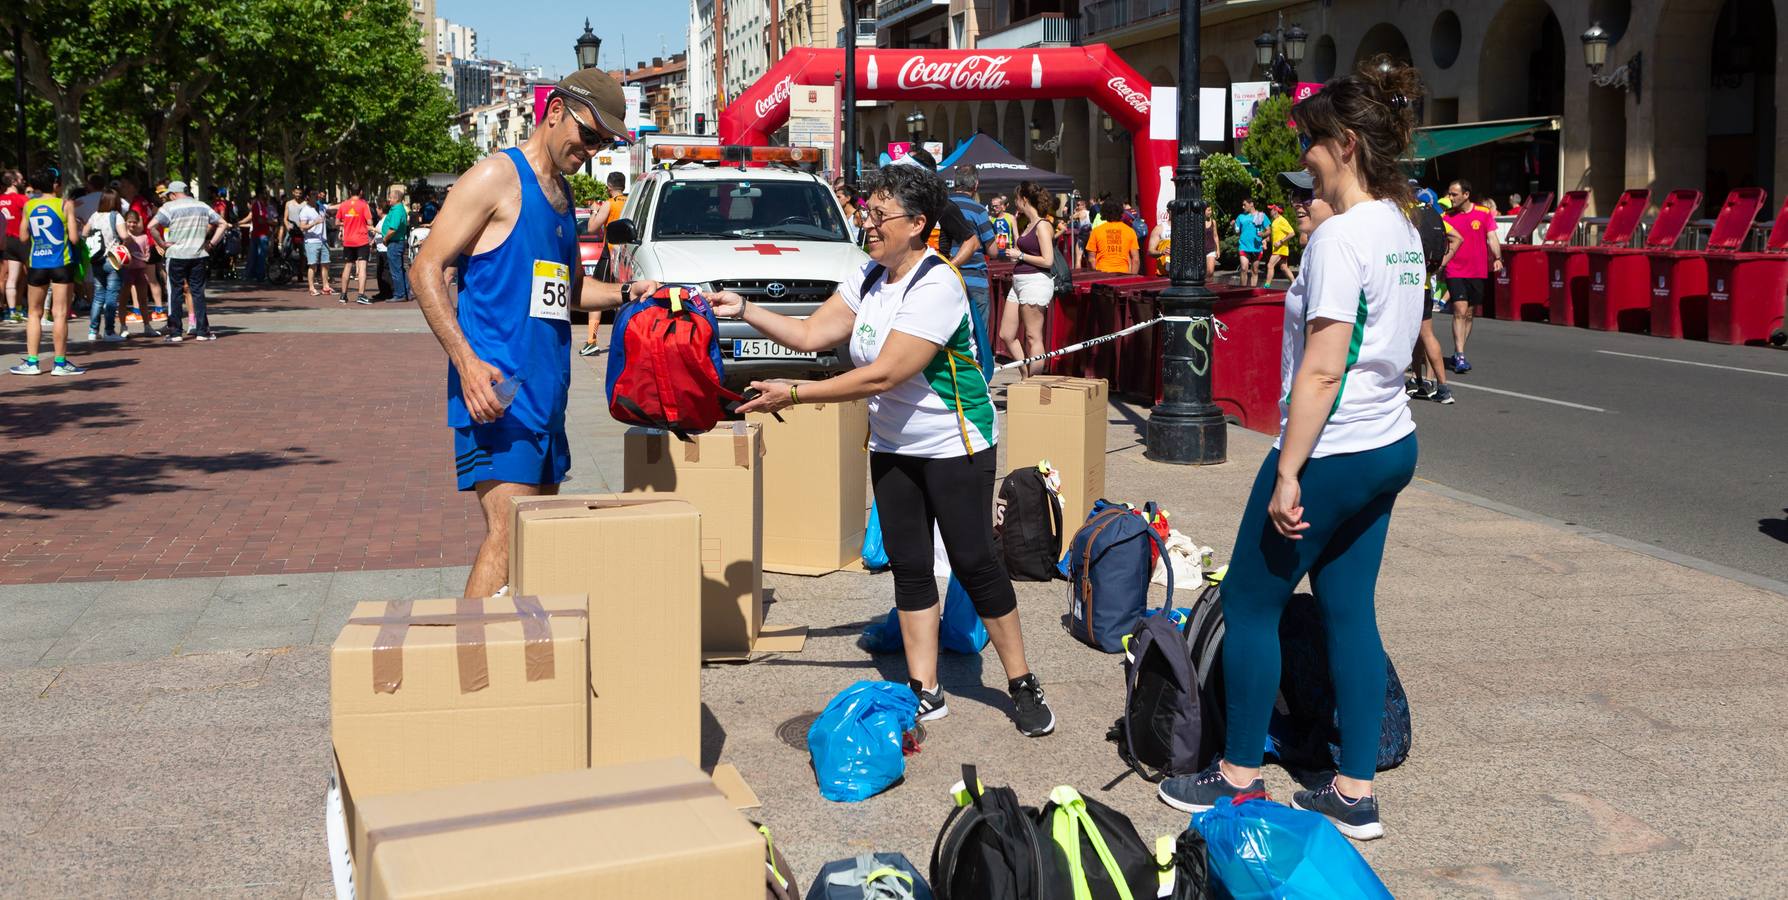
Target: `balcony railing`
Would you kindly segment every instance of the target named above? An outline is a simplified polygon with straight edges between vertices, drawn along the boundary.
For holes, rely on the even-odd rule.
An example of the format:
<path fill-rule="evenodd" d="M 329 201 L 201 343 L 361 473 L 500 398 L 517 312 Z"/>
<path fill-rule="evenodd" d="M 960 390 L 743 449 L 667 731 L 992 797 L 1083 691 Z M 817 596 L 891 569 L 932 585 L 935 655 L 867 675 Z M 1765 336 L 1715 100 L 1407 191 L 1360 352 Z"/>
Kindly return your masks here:
<path fill-rule="evenodd" d="M 1178 13 L 1179 0 L 1091 0 L 1082 5 L 1080 29 L 1082 38 L 1090 38 L 1095 35 L 1148 20 Z M 1225 0 L 1200 0 L 1205 6 Z"/>
<path fill-rule="evenodd" d="M 1012 24 L 1001 30 L 980 35 L 976 40 L 976 47 L 994 49 L 1020 49 L 1025 48 L 1071 46 L 1079 43 L 1079 19 L 1064 18 L 1060 13 L 1043 13 Z"/>

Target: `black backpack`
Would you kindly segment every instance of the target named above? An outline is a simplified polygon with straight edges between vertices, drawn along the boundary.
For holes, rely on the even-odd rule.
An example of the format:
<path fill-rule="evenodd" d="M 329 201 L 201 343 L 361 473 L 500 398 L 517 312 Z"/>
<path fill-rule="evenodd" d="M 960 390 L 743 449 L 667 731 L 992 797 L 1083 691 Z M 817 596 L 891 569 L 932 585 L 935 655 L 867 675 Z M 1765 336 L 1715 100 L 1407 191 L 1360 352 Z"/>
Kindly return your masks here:
<path fill-rule="evenodd" d="M 1279 694 L 1268 733 L 1275 743 L 1275 756 L 1290 770 L 1316 773 L 1336 768 L 1340 760 L 1339 726 L 1324 625 L 1316 599 L 1306 592 L 1293 595 L 1282 615 L 1279 627 L 1282 667 Z M 1408 700 L 1394 667 L 1387 656 L 1387 688 L 1376 770 L 1380 772 L 1396 767 L 1406 760 L 1412 744 L 1412 725 Z"/>
<path fill-rule="evenodd" d="M 1047 582 L 1059 576 L 1057 563 L 1061 556 L 1062 530 L 1062 509 L 1035 465 L 1013 470 L 1002 482 L 998 498 L 1004 509 L 1000 525 L 995 534 L 996 546 L 1013 581 Z"/>
<path fill-rule="evenodd" d="M 1209 870 L 1208 848 L 1202 833 L 1193 827 L 1188 827 L 1177 837 L 1174 853 L 1175 877 L 1171 900 L 1226 900 L 1232 895 Z"/>
<path fill-rule="evenodd" d="M 1447 250 L 1446 227 L 1440 213 L 1430 206 L 1423 204 L 1418 206 L 1416 224 L 1424 255 L 1427 273 L 1431 276 L 1438 273 Z"/>
<path fill-rule="evenodd" d="M 1119 812 L 1082 795 L 1072 787 L 1058 785 L 1039 814 L 1037 825 L 1040 840 L 1049 848 L 1052 867 L 1045 880 L 1067 896 L 1082 896 L 1095 900 L 1116 900 L 1127 895 L 1134 900 L 1145 899 L 1158 894 L 1161 872 L 1150 849 L 1138 835 L 1131 820 Z M 1111 865 L 1106 864 L 1105 855 L 1109 854 Z"/>
<path fill-rule="evenodd" d="M 1226 735 L 1227 708 L 1223 679 L 1222 651 L 1226 630 L 1222 609 L 1221 584 L 1213 584 L 1206 587 L 1194 603 L 1185 629 L 1190 667 L 1198 688 L 1201 719 L 1200 757 L 1193 771 L 1200 770 L 1222 751 Z"/>
<path fill-rule="evenodd" d="M 1146 780 L 1155 783 L 1171 776 L 1198 772 L 1202 767 L 1203 713 L 1197 678 L 1192 665 L 1188 635 L 1169 617 L 1170 596 L 1160 613 L 1140 619 L 1125 647 L 1125 708 L 1107 737 L 1116 741 L 1121 759 Z"/>
<path fill-rule="evenodd" d="M 1068 897 L 1065 884 L 1059 887 L 1047 877 L 1047 866 L 1053 866 L 1052 856 L 1039 841 L 1035 810 L 1021 806 L 1014 791 L 1008 787 L 982 788 L 975 766 L 963 765 L 963 789 L 939 833 L 930 859 L 929 880 L 937 900 L 1039 900 L 1043 898 Z"/>

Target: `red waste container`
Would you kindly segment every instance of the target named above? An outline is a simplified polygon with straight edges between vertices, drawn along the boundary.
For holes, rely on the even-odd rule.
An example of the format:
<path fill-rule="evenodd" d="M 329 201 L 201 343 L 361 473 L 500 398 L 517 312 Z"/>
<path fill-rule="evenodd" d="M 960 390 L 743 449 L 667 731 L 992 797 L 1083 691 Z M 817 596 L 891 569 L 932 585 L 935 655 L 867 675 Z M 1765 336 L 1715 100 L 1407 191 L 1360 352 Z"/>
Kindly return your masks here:
<path fill-rule="evenodd" d="M 1691 217 L 1700 206 L 1702 195 L 1699 190 L 1676 190 L 1667 195 L 1648 234 L 1643 248 L 1599 246 L 1586 249 L 1589 287 L 1587 325 L 1591 330 L 1644 333 L 1649 330 L 1651 305 L 1649 253 L 1672 248 Z"/>
<path fill-rule="evenodd" d="M 1113 391 L 1153 404 L 1157 399 L 1164 337 L 1162 324 L 1121 337 L 1115 342 L 1118 361 L 1118 376 L 1113 385 Z M 1159 315 L 1159 293 L 1166 288 L 1164 284 L 1161 288 L 1145 288 L 1130 294 L 1126 301 L 1125 326 L 1151 320 Z"/>
<path fill-rule="evenodd" d="M 1268 434 L 1277 434 L 1279 427 L 1280 364 L 1283 338 L 1284 290 L 1222 286 L 1213 288 L 1219 296 L 1213 307 L 1216 316 L 1226 327 L 1227 338 L 1208 341 L 1214 364 L 1212 371 L 1213 400 L 1223 409 L 1226 417 L 1249 429 Z M 1193 365 L 1199 364 L 1200 342 L 1195 341 Z M 1197 339 L 1203 332 L 1196 329 L 1191 335 Z"/>
<path fill-rule="evenodd" d="M 1003 350 L 998 340 L 1006 300 L 1010 292 L 1012 280 L 1012 263 L 989 261 L 988 266 L 989 338 L 996 356 Z"/>
<path fill-rule="evenodd" d="M 1732 344 L 1762 343 L 1783 326 L 1785 298 L 1788 294 L 1788 202 L 1776 218 L 1764 251 L 1710 255 L 1707 260 L 1709 289 L 1708 320 L 1708 341 Z"/>
<path fill-rule="evenodd" d="M 1503 310 L 1508 308 L 1507 296 L 1511 286 L 1513 265 L 1510 252 L 1515 247 L 1530 246 L 1533 233 L 1549 211 L 1554 195 L 1548 192 L 1531 195 L 1512 214 L 1516 217 L 1505 237 L 1502 249 L 1503 269 L 1492 273 L 1492 297 L 1486 305 L 1482 315 L 1494 318 L 1505 318 Z"/>
<path fill-rule="evenodd" d="M 1138 276 L 1133 278 L 1113 280 L 1096 285 L 1093 290 L 1096 308 L 1094 336 L 1112 334 L 1138 321 L 1132 317 L 1132 307 L 1143 291 L 1157 293 L 1171 284 L 1170 279 L 1157 276 Z M 1121 350 L 1123 342 L 1138 335 L 1130 335 L 1083 351 L 1082 377 L 1106 378 L 1111 385 L 1120 384 L 1127 361 Z M 1145 329 L 1137 334 L 1147 335 L 1155 329 Z"/>
<path fill-rule="evenodd" d="M 1586 246 L 1548 248 L 1547 255 L 1550 319 L 1553 324 L 1582 327 L 1588 325 L 1589 269 Z M 1622 192 L 1597 245 L 1608 247 L 1626 245 L 1636 229 L 1649 201 L 1649 189 L 1635 189 Z"/>
<path fill-rule="evenodd" d="M 1546 321 L 1550 311 L 1547 248 L 1567 244 L 1587 206 L 1589 194 L 1585 189 L 1565 193 L 1539 245 L 1512 243 L 1503 246 L 1504 269 L 1496 277 L 1495 311 L 1497 319 L 1525 321 Z"/>
<path fill-rule="evenodd" d="M 1074 274 L 1074 291 L 1056 296 L 1045 327 L 1045 345 L 1051 352 L 1100 334 L 1096 330 L 1101 314 L 1097 301 L 1092 294 L 1093 286 L 1107 282 L 1148 277 L 1128 274 L 1076 270 Z M 1048 374 L 1081 376 L 1084 362 L 1075 358 L 1078 354 L 1068 354 L 1049 359 L 1046 370 Z"/>
<path fill-rule="evenodd" d="M 1718 214 L 1706 248 L 1693 250 L 1658 250 L 1649 253 L 1651 312 L 1651 329 L 1654 336 L 1703 340 L 1709 338 L 1709 259 L 1732 254 L 1739 248 L 1766 199 L 1765 192 L 1757 188 L 1739 188 L 1729 193 Z"/>

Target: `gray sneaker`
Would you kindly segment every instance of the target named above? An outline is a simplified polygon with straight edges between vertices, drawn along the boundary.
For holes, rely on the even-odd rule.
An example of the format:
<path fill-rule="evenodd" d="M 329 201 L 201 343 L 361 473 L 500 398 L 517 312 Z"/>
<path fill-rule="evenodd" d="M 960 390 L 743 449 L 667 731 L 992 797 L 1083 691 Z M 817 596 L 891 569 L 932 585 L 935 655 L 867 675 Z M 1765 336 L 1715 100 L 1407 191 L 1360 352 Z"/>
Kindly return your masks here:
<path fill-rule="evenodd" d="M 1341 796 L 1332 782 L 1318 789 L 1299 791 L 1294 794 L 1291 804 L 1294 808 L 1320 813 L 1328 819 L 1346 836 L 1361 841 L 1376 839 L 1385 835 L 1375 798 L 1370 796 L 1350 801 Z"/>
<path fill-rule="evenodd" d="M 1440 404 L 1447 405 L 1451 405 L 1455 402 L 1453 394 L 1449 386 L 1444 385 L 1440 385 L 1435 392 L 1429 398 Z"/>
<path fill-rule="evenodd" d="M 918 721 L 929 721 L 947 717 L 949 713 L 947 699 L 941 689 L 941 684 L 937 690 L 925 692 L 918 680 L 909 679 L 907 683 L 919 700 L 917 715 Z"/>
<path fill-rule="evenodd" d="M 1190 775 L 1177 776 L 1164 780 L 1158 790 L 1159 798 L 1171 807 L 1185 812 L 1196 813 L 1207 811 L 1220 801 L 1226 801 L 1245 794 L 1267 794 L 1264 782 L 1259 776 L 1248 785 L 1239 787 L 1230 783 L 1222 773 L 1220 759 L 1212 762 L 1204 771 Z"/>

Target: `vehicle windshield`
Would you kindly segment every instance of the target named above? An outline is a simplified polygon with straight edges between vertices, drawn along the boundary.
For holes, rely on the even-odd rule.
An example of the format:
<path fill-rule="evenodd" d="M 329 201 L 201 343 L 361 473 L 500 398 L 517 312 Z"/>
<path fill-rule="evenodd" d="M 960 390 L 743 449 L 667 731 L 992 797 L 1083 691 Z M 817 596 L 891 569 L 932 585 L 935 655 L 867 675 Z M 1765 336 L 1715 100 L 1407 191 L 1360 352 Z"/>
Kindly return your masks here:
<path fill-rule="evenodd" d="M 848 242 L 837 203 L 829 190 L 815 181 L 741 181 L 673 181 L 664 185 L 657 201 L 653 224 L 653 239 L 675 240 L 771 238 Z"/>

